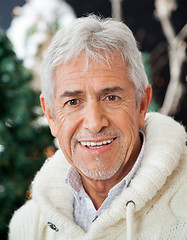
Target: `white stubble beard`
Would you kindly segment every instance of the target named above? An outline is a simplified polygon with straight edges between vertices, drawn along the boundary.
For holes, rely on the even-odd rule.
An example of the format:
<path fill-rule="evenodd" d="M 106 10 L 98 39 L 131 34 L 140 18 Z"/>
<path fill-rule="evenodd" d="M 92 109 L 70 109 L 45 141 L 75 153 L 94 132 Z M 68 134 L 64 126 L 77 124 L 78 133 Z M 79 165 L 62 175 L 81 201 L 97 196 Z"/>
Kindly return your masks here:
<path fill-rule="evenodd" d="M 116 166 L 109 168 L 111 169 L 106 169 L 105 165 L 104 164 L 104 158 L 103 160 L 102 156 L 96 156 L 94 161 L 96 161 L 96 165 L 95 169 L 91 169 L 91 170 L 87 168 L 86 163 L 85 166 L 78 160 L 80 159 L 76 159 L 75 155 L 75 151 L 77 139 L 77 137 L 73 137 L 72 140 L 71 146 L 72 152 L 72 160 L 76 168 L 82 173 L 89 178 L 93 179 L 94 180 L 104 180 L 109 179 L 116 174 L 122 165 L 124 161 L 125 157 L 125 153 L 123 144 L 120 141 L 120 147 L 122 150 L 122 152 L 119 160 Z M 120 140 L 121 132 L 119 131 L 118 130 L 117 134 L 115 130 L 115 136 L 116 134 L 118 136 L 116 141 L 118 141 L 119 138 Z M 108 136 L 112 135 L 113 137 L 114 135 L 114 132 L 105 134 L 103 132 L 102 136 Z M 99 134 L 100 136 L 102 135 L 100 134 Z"/>

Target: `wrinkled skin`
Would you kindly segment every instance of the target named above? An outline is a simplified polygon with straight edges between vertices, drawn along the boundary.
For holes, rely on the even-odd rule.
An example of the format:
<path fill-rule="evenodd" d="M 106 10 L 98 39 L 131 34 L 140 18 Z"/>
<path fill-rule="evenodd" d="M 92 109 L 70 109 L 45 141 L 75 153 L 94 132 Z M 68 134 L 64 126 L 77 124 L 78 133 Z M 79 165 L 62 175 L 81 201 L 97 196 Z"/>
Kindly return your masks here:
<path fill-rule="evenodd" d="M 85 65 L 84 56 L 79 56 L 77 60 L 66 65 L 59 65 L 55 70 L 55 91 L 53 103 L 54 109 L 54 117 L 51 113 L 42 96 L 41 103 L 53 135 L 58 138 L 60 146 L 65 156 L 71 165 L 78 170 L 82 177 L 83 183 L 85 188 L 89 194 L 94 188 L 96 192 L 107 192 L 129 172 L 137 158 L 141 148 L 141 142 L 139 134 L 139 128 L 143 126 L 146 112 L 151 99 L 151 87 L 149 86 L 145 91 L 145 95 L 142 99 L 141 103 L 137 106 L 134 86 L 130 81 L 128 77 L 128 67 L 122 61 L 120 57 L 116 54 L 110 68 L 108 65 L 95 62 L 84 72 Z"/>

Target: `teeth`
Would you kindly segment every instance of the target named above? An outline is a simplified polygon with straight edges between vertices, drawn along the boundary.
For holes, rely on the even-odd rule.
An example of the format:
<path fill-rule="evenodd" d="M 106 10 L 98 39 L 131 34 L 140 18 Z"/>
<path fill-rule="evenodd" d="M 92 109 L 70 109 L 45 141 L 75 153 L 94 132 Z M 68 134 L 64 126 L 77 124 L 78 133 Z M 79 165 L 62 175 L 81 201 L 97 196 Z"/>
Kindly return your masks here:
<path fill-rule="evenodd" d="M 110 139 L 112 140 L 106 140 L 99 142 L 85 142 L 81 141 L 80 143 L 84 146 L 91 147 L 100 146 L 104 145 L 109 144 L 112 142 L 113 142 L 114 139 Z"/>
<path fill-rule="evenodd" d="M 82 145 L 85 146 L 87 145 L 87 142 L 81 142 Z"/>

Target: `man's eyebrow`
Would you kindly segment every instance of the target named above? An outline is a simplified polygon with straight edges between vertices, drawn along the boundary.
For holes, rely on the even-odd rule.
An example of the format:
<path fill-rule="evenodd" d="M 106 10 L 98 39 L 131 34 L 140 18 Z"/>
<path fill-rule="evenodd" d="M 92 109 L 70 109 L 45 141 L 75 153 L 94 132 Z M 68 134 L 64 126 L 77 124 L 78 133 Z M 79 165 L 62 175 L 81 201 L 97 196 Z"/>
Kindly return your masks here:
<path fill-rule="evenodd" d="M 65 91 L 65 92 L 61 94 L 61 98 L 64 97 L 73 97 L 83 94 L 83 91 L 79 90 L 76 90 L 72 91 Z M 124 89 L 122 89 L 122 88 L 118 86 L 113 86 L 115 87 L 108 87 L 101 90 L 102 93 L 115 92 L 120 91 L 124 91 Z"/>
<path fill-rule="evenodd" d="M 80 90 L 77 90 L 73 91 L 65 91 L 62 95 L 61 93 L 61 97 L 72 97 L 77 96 L 83 93 L 84 92 Z"/>
<path fill-rule="evenodd" d="M 108 87 L 101 90 L 102 93 L 115 92 L 120 91 L 124 91 L 124 89 L 118 86 L 113 86 L 115 87 Z"/>

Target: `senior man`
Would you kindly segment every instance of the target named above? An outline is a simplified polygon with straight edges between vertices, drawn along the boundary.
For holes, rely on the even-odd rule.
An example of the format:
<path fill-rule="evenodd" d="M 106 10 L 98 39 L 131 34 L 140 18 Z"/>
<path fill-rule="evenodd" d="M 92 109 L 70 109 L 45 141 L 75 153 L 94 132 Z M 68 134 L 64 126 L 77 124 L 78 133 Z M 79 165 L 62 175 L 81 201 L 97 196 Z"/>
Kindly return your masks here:
<path fill-rule="evenodd" d="M 146 113 L 151 99 L 152 91 L 143 68 L 141 56 L 132 33 L 126 25 L 111 19 L 103 19 L 93 16 L 77 19 L 66 27 L 58 31 L 48 49 L 44 59 L 41 77 L 42 81 L 42 87 L 41 104 L 53 135 L 58 139 L 60 148 L 52 158 L 48 159 L 36 176 L 33 182 L 32 193 L 33 197 L 15 213 L 10 224 L 9 240 L 64 240 L 68 239 L 91 240 L 106 239 L 110 240 L 139 239 L 164 240 L 168 239 L 182 240 L 187 239 L 187 188 L 186 175 L 187 155 L 185 143 L 186 135 L 184 128 L 170 117 L 163 116 L 157 113 Z"/>

